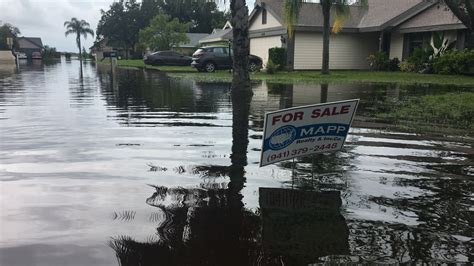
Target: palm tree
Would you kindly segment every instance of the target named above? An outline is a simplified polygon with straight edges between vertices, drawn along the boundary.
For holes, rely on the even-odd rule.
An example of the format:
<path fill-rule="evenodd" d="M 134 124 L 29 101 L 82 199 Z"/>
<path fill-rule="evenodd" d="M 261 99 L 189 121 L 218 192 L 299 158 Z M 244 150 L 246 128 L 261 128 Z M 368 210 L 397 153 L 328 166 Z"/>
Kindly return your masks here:
<path fill-rule="evenodd" d="M 84 20 L 78 20 L 78 19 L 74 17 L 69 21 L 64 22 L 64 25 L 66 28 L 65 36 L 68 36 L 70 34 L 76 34 L 76 42 L 79 52 L 79 57 L 81 61 L 82 59 L 81 46 L 81 35 L 86 39 L 89 33 L 93 38 L 94 34 L 94 30 L 90 29 L 90 24 Z"/>
<path fill-rule="evenodd" d="M 323 18 L 323 56 L 321 73 L 324 75 L 329 74 L 329 56 L 330 34 L 331 27 L 330 22 L 331 10 L 333 10 L 335 17 L 333 32 L 337 33 L 340 31 L 344 22 L 350 14 L 349 6 L 355 1 L 349 0 L 320 0 L 320 4 L 322 8 Z M 292 37 L 294 27 L 297 23 L 301 6 L 304 0 L 284 0 L 284 6 L 285 22 L 288 28 L 289 36 Z M 367 6 L 367 0 L 358 0 L 357 3 L 362 6 Z"/>

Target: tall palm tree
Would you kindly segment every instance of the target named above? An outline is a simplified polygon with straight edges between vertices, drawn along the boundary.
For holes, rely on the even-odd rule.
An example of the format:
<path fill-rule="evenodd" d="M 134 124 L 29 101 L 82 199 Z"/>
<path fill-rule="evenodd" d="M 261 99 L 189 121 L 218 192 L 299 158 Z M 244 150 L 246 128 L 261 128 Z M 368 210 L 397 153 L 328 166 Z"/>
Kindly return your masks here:
<path fill-rule="evenodd" d="M 64 22 L 64 25 L 66 28 L 65 36 L 68 36 L 70 34 L 76 34 L 76 42 L 79 52 L 79 57 L 81 61 L 82 59 L 81 44 L 81 34 L 86 40 L 89 33 L 93 38 L 94 34 L 94 30 L 90 29 L 90 24 L 84 20 L 78 20 L 78 19 L 74 17 L 69 21 Z"/>
<path fill-rule="evenodd" d="M 323 56 L 321 72 L 324 75 L 329 74 L 329 57 L 330 35 L 331 26 L 330 23 L 331 10 L 333 10 L 335 17 L 333 32 L 337 33 L 341 29 L 344 22 L 350 15 L 350 11 L 349 6 L 355 1 L 349 0 L 320 0 L 320 4 L 322 8 L 323 18 Z M 304 1 L 305 0 L 284 0 L 284 18 L 287 25 L 290 37 L 292 37 L 294 27 L 297 23 L 301 7 Z M 366 7 L 368 0 L 358 0 L 356 4 Z"/>

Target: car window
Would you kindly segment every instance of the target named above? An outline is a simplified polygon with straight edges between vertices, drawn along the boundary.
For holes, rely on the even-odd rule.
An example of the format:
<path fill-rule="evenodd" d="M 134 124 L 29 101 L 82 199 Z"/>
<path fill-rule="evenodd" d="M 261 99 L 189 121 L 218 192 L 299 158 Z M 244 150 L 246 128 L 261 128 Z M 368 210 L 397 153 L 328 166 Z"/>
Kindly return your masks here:
<path fill-rule="evenodd" d="M 216 53 L 227 54 L 227 49 L 226 49 L 222 47 L 215 47 L 214 49 L 213 47 L 213 52 Z"/>
<path fill-rule="evenodd" d="M 179 57 L 181 54 L 177 52 L 170 52 L 171 57 L 172 56 Z"/>

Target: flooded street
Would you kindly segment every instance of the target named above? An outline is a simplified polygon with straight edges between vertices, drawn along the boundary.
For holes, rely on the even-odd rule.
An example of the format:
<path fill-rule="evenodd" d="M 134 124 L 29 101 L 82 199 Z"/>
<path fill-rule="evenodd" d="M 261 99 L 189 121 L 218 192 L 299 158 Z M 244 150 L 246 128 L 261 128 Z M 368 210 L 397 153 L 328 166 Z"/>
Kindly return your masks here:
<path fill-rule="evenodd" d="M 209 83 L 183 79 L 172 79 L 158 72 L 122 68 L 113 76 L 108 66 L 85 63 L 82 72 L 78 60 L 50 65 L 22 65 L 19 71 L 13 68 L 0 68 L 0 265 L 137 265 L 139 259 L 147 265 L 304 265 L 321 262 L 438 263 L 446 262 L 473 263 L 474 140 L 468 137 L 425 135 L 387 129 L 386 125 L 370 118 L 380 107 L 414 95 L 423 95 L 457 91 L 474 91 L 474 88 L 356 84 L 317 85 L 301 84 L 288 85 L 254 82 L 251 102 L 242 101 L 238 108 L 249 104 L 249 115 L 243 110 L 240 120 L 234 118 L 229 83 Z M 344 151 L 298 159 L 294 172 L 291 160 L 259 169 L 264 112 L 295 106 L 359 98 L 361 102 Z"/>

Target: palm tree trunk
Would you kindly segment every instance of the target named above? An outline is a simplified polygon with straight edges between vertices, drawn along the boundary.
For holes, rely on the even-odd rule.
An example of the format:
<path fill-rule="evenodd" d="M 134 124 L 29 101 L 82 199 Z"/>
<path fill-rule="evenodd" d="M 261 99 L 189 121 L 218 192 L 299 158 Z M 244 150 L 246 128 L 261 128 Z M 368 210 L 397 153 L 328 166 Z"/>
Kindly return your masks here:
<path fill-rule="evenodd" d="M 322 0 L 321 2 L 323 14 L 324 23 L 323 26 L 323 50 L 322 65 L 321 74 L 325 75 L 329 74 L 329 57 L 330 35 L 330 16 L 331 4 L 332 6 L 331 0 Z"/>
<path fill-rule="evenodd" d="M 78 33 L 76 38 L 76 42 L 78 47 L 79 53 L 79 60 L 82 61 L 82 56 L 81 45 L 80 34 Z"/>
<path fill-rule="evenodd" d="M 250 51 L 249 45 L 248 30 L 249 26 L 248 21 L 248 10 L 245 0 L 231 0 L 230 6 L 232 15 L 231 22 L 233 29 L 233 70 L 232 93 L 240 94 L 239 91 L 245 91 L 249 94 L 252 94 L 250 84 L 250 80 L 248 68 L 248 59 Z"/>

